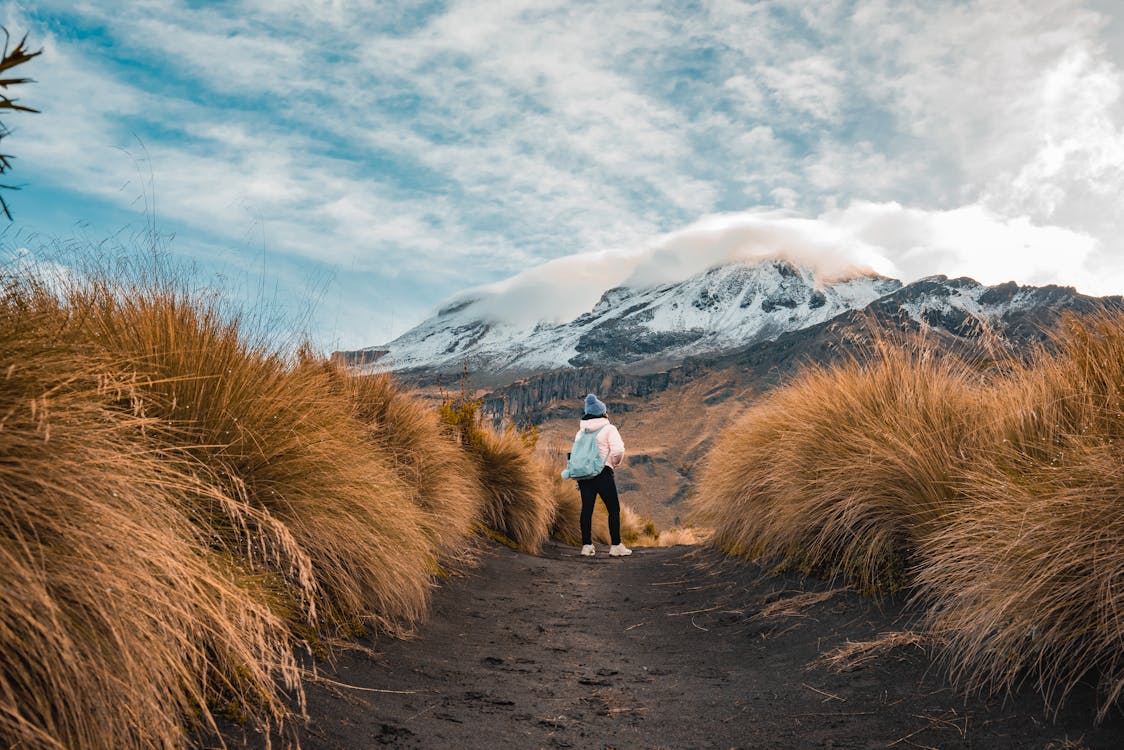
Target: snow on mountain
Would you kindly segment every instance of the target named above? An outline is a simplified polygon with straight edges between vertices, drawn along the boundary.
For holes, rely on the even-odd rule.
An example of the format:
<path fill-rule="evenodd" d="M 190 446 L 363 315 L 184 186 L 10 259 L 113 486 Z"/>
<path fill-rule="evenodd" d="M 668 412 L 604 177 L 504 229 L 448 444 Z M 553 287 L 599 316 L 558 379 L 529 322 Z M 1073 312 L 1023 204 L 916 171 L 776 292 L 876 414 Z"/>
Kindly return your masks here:
<path fill-rule="evenodd" d="M 823 281 L 814 271 L 779 258 L 756 262 L 740 261 L 716 266 L 676 283 L 618 286 L 604 292 L 592 308 L 565 322 L 519 320 L 489 315 L 488 310 L 503 306 L 503 298 L 457 298 L 429 319 L 383 347 L 344 353 L 347 361 L 366 370 L 408 371 L 438 375 L 459 373 L 465 365 L 480 380 L 506 380 L 546 370 L 587 366 L 626 367 L 637 373 L 663 370 L 691 356 L 717 354 L 761 343 L 831 320 L 844 313 L 862 310 L 910 318 L 925 327 L 939 328 L 960 336 L 976 336 L 984 326 L 1017 337 L 1041 337 L 1041 327 L 1063 309 L 1095 306 L 1098 299 L 1077 294 L 1071 286 L 1020 286 L 1012 282 L 989 287 L 969 278 L 928 277 L 907 285 L 872 273 L 858 273 L 841 280 Z M 544 315 L 558 307 L 544 300 Z M 1118 305 L 1119 298 L 1098 298 Z"/>
<path fill-rule="evenodd" d="M 1071 287 L 1053 285 L 1037 286 L 1021 286 L 1013 282 L 989 286 L 967 277 L 951 278 L 940 275 L 921 279 L 879 299 L 869 307 L 881 313 L 904 314 L 924 326 L 943 329 L 959 336 L 976 336 L 985 326 L 1012 340 L 1042 339 L 1044 329 L 1052 325 L 1062 310 L 1089 312 L 1103 306 L 1119 307 L 1122 301 L 1119 296 L 1095 298 L 1079 294 Z"/>
<path fill-rule="evenodd" d="M 566 322 L 506 322 L 479 314 L 479 299 L 461 298 L 440 309 L 437 314 L 384 347 L 361 351 L 352 361 L 373 362 L 369 369 L 420 370 L 458 373 L 466 361 L 471 371 L 518 373 L 587 365 L 655 365 L 692 355 L 723 350 L 765 340 L 830 319 L 843 312 L 860 308 L 902 287 L 900 282 L 875 275 L 859 275 L 849 279 L 822 284 L 811 270 L 780 260 L 769 260 L 753 264 L 738 262 L 717 266 L 679 282 L 637 287 L 623 286 L 605 291 L 593 308 Z"/>

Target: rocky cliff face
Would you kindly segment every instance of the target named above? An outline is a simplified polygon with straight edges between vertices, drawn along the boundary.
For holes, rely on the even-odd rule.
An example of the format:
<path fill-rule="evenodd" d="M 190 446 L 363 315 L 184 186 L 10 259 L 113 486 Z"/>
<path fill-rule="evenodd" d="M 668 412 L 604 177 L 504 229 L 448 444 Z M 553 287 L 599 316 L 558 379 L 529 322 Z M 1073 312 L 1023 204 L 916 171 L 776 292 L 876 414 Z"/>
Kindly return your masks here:
<path fill-rule="evenodd" d="M 675 386 L 690 382 L 699 372 L 704 363 L 692 361 L 664 371 L 645 374 L 636 374 L 596 367 L 557 369 L 519 380 L 496 390 L 485 397 L 484 412 L 497 419 L 504 417 L 520 422 L 537 423 L 550 418 L 580 418 L 582 411 L 580 399 L 590 392 L 601 394 L 614 414 L 630 411 L 633 400 L 646 398 Z"/>

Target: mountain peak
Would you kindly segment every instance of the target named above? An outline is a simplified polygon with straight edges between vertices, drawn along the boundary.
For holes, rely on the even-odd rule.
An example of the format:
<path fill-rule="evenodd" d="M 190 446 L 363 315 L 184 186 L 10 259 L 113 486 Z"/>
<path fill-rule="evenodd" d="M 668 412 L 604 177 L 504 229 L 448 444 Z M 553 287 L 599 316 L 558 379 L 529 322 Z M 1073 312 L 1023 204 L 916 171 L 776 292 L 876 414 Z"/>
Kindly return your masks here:
<path fill-rule="evenodd" d="M 461 371 L 467 360 L 470 369 L 512 373 L 590 365 L 649 367 L 689 356 L 737 347 L 829 319 L 841 312 L 860 307 L 901 286 L 899 282 L 869 275 L 823 284 L 811 270 L 777 257 L 752 263 L 742 261 L 715 265 L 679 282 L 650 285 L 618 285 L 604 291 L 592 307 L 568 320 L 551 321 L 545 304 L 540 319 L 505 319 L 494 312 L 518 301 L 508 300 L 503 290 L 457 297 L 442 306 L 434 316 L 387 345 L 376 348 L 387 352 L 374 367 L 449 373 Z M 544 300 L 555 292 L 540 283 Z"/>
<path fill-rule="evenodd" d="M 340 355 L 357 366 L 434 375 L 459 373 L 465 365 L 495 382 L 546 370 L 590 366 L 645 372 L 661 369 L 692 356 L 713 356 L 765 342 L 821 324 L 847 313 L 866 310 L 903 315 L 917 325 L 937 327 L 962 336 L 981 329 L 979 323 L 1008 325 L 1012 320 L 1033 320 L 1038 309 L 1056 310 L 1074 304 L 1079 295 L 1066 287 L 1025 287 L 1010 283 L 989 287 L 967 277 L 928 276 L 908 285 L 876 274 L 857 273 L 841 280 L 825 281 L 809 269 L 778 257 L 754 263 L 738 262 L 712 266 L 682 281 L 652 285 L 619 285 L 606 290 L 590 308 L 564 321 L 513 321 L 490 315 L 488 311 L 508 303 L 500 293 L 487 298 L 475 293 L 453 299 L 430 318 L 387 345 Z"/>

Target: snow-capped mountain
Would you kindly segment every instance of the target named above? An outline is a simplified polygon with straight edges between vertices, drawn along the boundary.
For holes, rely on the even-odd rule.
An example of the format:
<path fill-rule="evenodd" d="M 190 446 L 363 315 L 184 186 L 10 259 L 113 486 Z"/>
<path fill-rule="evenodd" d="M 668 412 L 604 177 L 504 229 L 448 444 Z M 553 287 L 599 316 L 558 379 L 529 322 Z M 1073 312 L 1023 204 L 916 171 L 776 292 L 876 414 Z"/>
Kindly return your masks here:
<path fill-rule="evenodd" d="M 437 314 L 385 346 L 340 354 L 365 369 L 436 374 L 459 373 L 463 367 L 497 381 L 546 370 L 595 366 L 642 372 L 663 369 L 686 358 L 743 349 L 824 323 L 844 314 L 863 310 L 906 317 L 923 326 L 940 328 L 957 335 L 972 335 L 982 324 L 1001 331 L 1020 326 L 1029 329 L 1040 316 L 1034 311 L 1062 309 L 1086 298 L 1067 287 L 1021 287 L 1011 282 L 990 287 L 967 278 L 930 277 L 910 284 L 871 274 L 825 283 L 811 271 L 783 260 L 768 260 L 754 264 L 734 263 L 715 267 L 679 282 L 647 287 L 616 287 L 605 292 L 593 308 L 566 322 L 514 323 L 481 314 L 480 298 L 461 298 L 440 309 Z"/>
<path fill-rule="evenodd" d="M 372 369 L 423 370 L 434 372 L 460 372 L 466 361 L 471 371 L 520 373 L 589 365 L 654 365 L 698 354 L 719 351 L 759 341 L 831 319 L 844 311 L 863 307 L 902 286 L 898 281 L 872 275 L 821 284 L 810 271 L 776 259 L 751 265 L 737 263 L 716 267 L 677 283 L 638 288 L 620 287 L 607 290 L 592 309 L 565 323 L 519 324 L 484 318 L 477 313 L 477 299 L 460 299 L 442 308 L 437 314 L 387 345 L 351 353 L 350 359 L 356 363 L 374 362 Z"/>

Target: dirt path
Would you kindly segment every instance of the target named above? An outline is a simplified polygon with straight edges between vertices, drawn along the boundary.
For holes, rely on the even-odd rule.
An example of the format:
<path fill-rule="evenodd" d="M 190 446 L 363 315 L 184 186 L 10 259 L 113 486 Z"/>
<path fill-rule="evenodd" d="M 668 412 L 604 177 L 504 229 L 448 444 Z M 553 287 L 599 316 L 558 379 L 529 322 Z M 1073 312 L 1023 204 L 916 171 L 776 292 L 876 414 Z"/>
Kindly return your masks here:
<path fill-rule="evenodd" d="M 580 558 L 572 547 L 550 546 L 540 559 L 497 547 L 489 547 L 479 567 L 436 592 L 434 613 L 412 641 L 378 642 L 376 656 L 352 652 L 321 673 L 349 688 L 322 683 L 309 688 L 309 723 L 300 736 L 304 748 L 624 748 L 1124 748 L 1124 719 L 1118 715 L 1099 728 L 1092 727 L 1091 695 L 1079 696 L 1054 724 L 1046 721 L 1040 701 L 1029 690 L 1004 700 L 967 700 L 956 694 L 920 651 L 909 646 L 859 669 L 840 673 L 805 666 L 820 654 L 842 644 L 904 627 L 898 606 L 840 592 L 792 617 L 754 618 L 766 604 L 808 591 L 829 591 L 825 585 L 792 577 L 763 576 L 756 566 L 727 562 L 687 548 L 640 549 L 628 559 Z M 259 738 L 249 738 L 248 746 L 263 746 Z"/>

